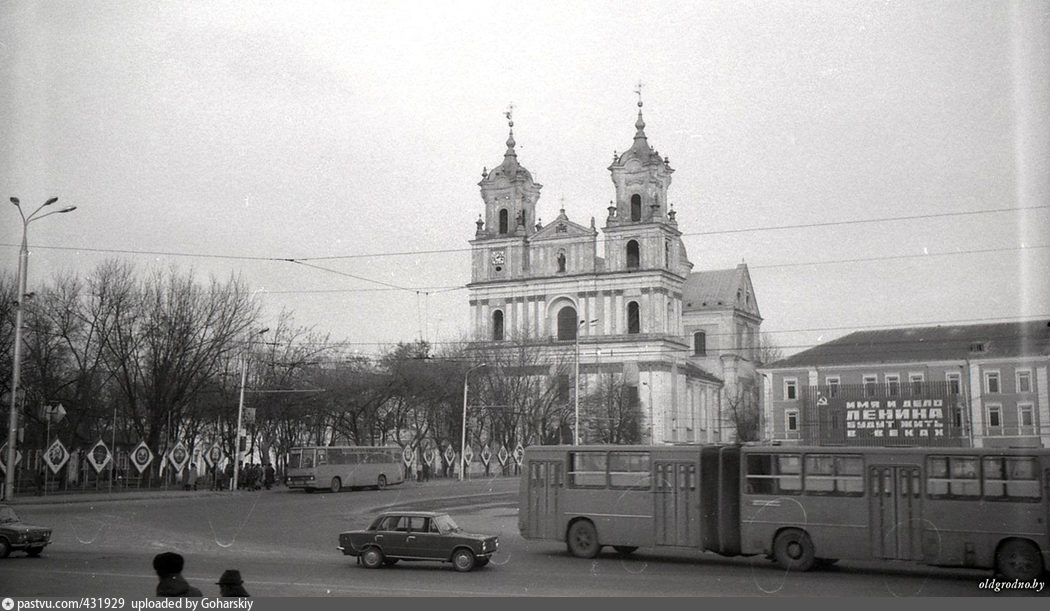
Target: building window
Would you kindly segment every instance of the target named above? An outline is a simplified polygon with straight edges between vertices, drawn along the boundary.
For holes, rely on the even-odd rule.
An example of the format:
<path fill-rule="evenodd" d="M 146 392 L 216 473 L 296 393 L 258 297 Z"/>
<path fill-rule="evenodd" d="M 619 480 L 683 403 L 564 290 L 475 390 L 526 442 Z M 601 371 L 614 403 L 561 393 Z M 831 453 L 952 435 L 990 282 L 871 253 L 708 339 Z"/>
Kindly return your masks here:
<path fill-rule="evenodd" d="M 670 240 L 665 240 L 665 267 L 670 269 L 671 265 L 671 244 Z"/>
<path fill-rule="evenodd" d="M 920 396 L 923 394 L 924 378 L 924 373 L 909 373 L 909 382 L 912 396 Z"/>
<path fill-rule="evenodd" d="M 639 243 L 635 240 L 629 240 L 626 246 L 626 267 L 629 269 L 635 269 L 639 268 L 640 264 Z"/>
<path fill-rule="evenodd" d="M 1000 375 L 998 371 L 990 371 L 985 373 L 985 392 L 991 394 L 997 394 L 1001 392 L 1000 387 Z"/>
<path fill-rule="evenodd" d="M 495 310 L 492 315 L 492 339 L 495 341 L 500 341 L 504 339 L 504 313 L 500 310 Z"/>
<path fill-rule="evenodd" d="M 798 400 L 798 382 L 796 378 L 785 378 L 783 382 L 784 384 L 784 400 Z"/>
<path fill-rule="evenodd" d="M 798 410 L 787 410 L 785 413 L 785 427 L 788 432 L 797 432 L 799 429 L 799 421 L 798 423 L 799 414 Z"/>
<path fill-rule="evenodd" d="M 1002 406 L 998 404 L 990 404 L 987 406 L 988 418 L 988 426 L 991 428 L 1001 429 L 1002 425 Z"/>
<path fill-rule="evenodd" d="M 877 393 L 878 380 L 877 375 L 873 374 L 863 375 L 863 393 L 865 397 L 874 397 Z"/>
<path fill-rule="evenodd" d="M 631 221 L 636 222 L 641 220 L 641 198 L 639 194 L 635 194 L 631 196 L 630 215 Z"/>
<path fill-rule="evenodd" d="M 557 272 L 562 273 L 566 272 L 566 258 L 564 252 L 559 252 L 557 259 Z"/>
<path fill-rule="evenodd" d="M 946 380 L 949 393 L 954 394 L 961 394 L 961 374 L 957 373 L 946 373 Z"/>
<path fill-rule="evenodd" d="M 693 341 L 694 355 L 699 356 L 706 356 L 706 333 L 702 331 L 698 331 L 693 334 Z"/>
<path fill-rule="evenodd" d="M 829 376 L 825 378 L 828 389 L 828 397 L 836 397 L 839 393 L 839 389 L 841 381 L 839 376 Z"/>
<path fill-rule="evenodd" d="M 885 380 L 888 396 L 900 396 L 900 380 L 899 375 L 895 374 L 885 374 Z"/>
<path fill-rule="evenodd" d="M 507 209 L 501 209 L 499 212 L 499 233 L 504 234 L 508 233 L 508 224 L 509 214 Z"/>
<path fill-rule="evenodd" d="M 557 340 L 576 340 L 578 325 L 577 316 L 575 308 L 571 306 L 565 306 L 559 310 L 557 317 Z"/>
<path fill-rule="evenodd" d="M 1033 432 L 1034 422 L 1034 407 L 1032 403 L 1026 403 L 1019 403 L 1017 407 L 1018 411 L 1018 420 L 1019 424 L 1022 428 L 1021 434 L 1030 434 Z"/>
<path fill-rule="evenodd" d="M 636 334 L 640 333 L 640 312 L 639 303 L 632 301 L 627 304 L 627 330 L 628 334 Z"/>
<path fill-rule="evenodd" d="M 1016 373 L 1016 392 L 1021 393 L 1028 393 L 1032 392 L 1032 385 L 1031 370 L 1018 370 Z"/>

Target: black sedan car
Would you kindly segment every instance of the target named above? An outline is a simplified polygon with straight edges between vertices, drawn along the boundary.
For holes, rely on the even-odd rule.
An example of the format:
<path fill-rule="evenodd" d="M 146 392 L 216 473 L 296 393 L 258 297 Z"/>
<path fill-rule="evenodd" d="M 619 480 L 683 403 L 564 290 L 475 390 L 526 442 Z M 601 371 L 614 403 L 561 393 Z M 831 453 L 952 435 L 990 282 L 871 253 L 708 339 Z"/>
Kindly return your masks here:
<path fill-rule="evenodd" d="M 8 505 L 0 505 L 0 558 L 6 558 L 12 550 L 23 550 L 30 556 L 38 556 L 50 542 L 51 534 L 51 529 L 39 526 L 34 526 L 22 523 L 12 507 Z"/>
<path fill-rule="evenodd" d="M 464 533 L 447 513 L 433 512 L 402 512 L 381 513 L 367 529 L 344 532 L 339 535 L 339 549 L 343 554 L 357 557 L 360 564 L 367 568 L 378 568 L 384 565 L 391 565 L 400 560 L 412 561 L 421 560 L 451 562 L 457 571 L 467 572 L 476 567 L 485 566 L 498 548 L 498 536 Z"/>

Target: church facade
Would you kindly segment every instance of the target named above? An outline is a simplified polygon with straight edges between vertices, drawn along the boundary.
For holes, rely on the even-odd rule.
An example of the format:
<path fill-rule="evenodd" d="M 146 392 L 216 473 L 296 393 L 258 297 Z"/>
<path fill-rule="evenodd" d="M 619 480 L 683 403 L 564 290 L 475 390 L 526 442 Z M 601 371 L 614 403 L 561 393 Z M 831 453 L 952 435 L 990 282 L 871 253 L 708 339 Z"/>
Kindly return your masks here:
<path fill-rule="evenodd" d="M 694 272 L 668 194 L 674 169 L 648 142 L 640 102 L 633 141 L 609 166 L 614 193 L 599 234 L 594 218 L 584 224 L 569 219 L 563 208 L 552 222 L 540 224 L 537 209 L 542 187 L 518 160 L 512 122 L 502 163 L 484 171 L 479 185 L 483 203 L 472 245 L 472 279 L 468 286 L 472 339 L 490 348 L 523 344 L 541 347 L 550 371 L 538 370 L 537 375 L 549 375 L 550 384 L 570 387 L 560 394 L 569 403 L 614 388 L 637 410 L 640 420 L 640 441 L 656 443 L 735 441 L 739 421 L 734 410 L 745 407 L 758 414 L 755 366 L 761 320 L 746 264 L 731 270 Z M 578 430 L 581 444 L 595 441 L 588 419 L 598 417 L 586 409 Z"/>

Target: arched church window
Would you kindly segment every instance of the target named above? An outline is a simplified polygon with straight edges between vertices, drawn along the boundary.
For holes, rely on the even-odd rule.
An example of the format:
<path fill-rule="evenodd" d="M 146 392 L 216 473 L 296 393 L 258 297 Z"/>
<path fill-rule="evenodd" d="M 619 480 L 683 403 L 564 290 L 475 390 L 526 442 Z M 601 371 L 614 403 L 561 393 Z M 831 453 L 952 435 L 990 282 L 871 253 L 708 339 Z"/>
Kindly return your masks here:
<path fill-rule="evenodd" d="M 631 221 L 641 221 L 641 198 L 639 194 L 635 194 L 631 196 L 630 215 Z"/>
<path fill-rule="evenodd" d="M 495 310 L 492 315 L 492 339 L 495 341 L 500 341 L 504 339 L 504 313 L 500 310 Z"/>
<path fill-rule="evenodd" d="M 505 234 L 509 232 L 508 224 L 509 218 L 509 214 L 507 209 L 501 209 L 499 212 L 499 234 Z"/>
<path fill-rule="evenodd" d="M 566 258 L 564 252 L 559 252 L 557 259 L 557 271 L 561 273 L 566 271 Z"/>
<path fill-rule="evenodd" d="M 702 331 L 698 331 L 693 334 L 693 347 L 695 356 L 706 356 L 706 334 Z"/>
<path fill-rule="evenodd" d="M 671 245 L 670 240 L 665 240 L 665 265 L 666 269 L 671 267 Z"/>
<path fill-rule="evenodd" d="M 640 310 L 638 302 L 632 301 L 628 303 L 627 310 L 627 328 L 628 334 L 640 334 Z"/>
<path fill-rule="evenodd" d="M 629 240 L 626 246 L 626 267 L 629 269 L 635 269 L 639 268 L 640 264 L 639 243 L 635 240 Z"/>
<path fill-rule="evenodd" d="M 575 340 L 577 332 L 578 326 L 577 316 L 575 308 L 571 306 L 565 306 L 558 311 L 557 318 L 557 340 Z"/>

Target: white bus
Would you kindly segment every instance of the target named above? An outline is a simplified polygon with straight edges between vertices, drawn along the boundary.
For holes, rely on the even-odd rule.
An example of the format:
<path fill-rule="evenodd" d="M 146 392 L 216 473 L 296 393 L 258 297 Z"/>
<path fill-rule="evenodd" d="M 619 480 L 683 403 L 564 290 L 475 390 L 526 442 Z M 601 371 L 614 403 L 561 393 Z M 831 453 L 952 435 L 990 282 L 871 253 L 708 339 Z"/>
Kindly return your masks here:
<path fill-rule="evenodd" d="M 373 487 L 382 489 L 389 485 L 399 484 L 404 481 L 403 450 L 396 446 L 313 446 L 293 448 L 289 453 L 287 462 L 286 485 L 290 488 L 301 488 L 308 492 L 321 489 L 337 492 L 344 488 Z"/>

